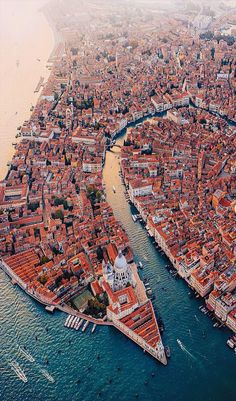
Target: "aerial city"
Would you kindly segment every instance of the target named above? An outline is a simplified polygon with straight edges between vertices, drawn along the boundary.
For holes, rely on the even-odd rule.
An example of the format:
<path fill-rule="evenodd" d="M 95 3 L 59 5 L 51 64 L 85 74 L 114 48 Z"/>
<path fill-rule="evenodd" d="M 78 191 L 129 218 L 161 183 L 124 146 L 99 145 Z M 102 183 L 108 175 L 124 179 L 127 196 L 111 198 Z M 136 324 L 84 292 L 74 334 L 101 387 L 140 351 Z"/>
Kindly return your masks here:
<path fill-rule="evenodd" d="M 236 1 L 146 0 L 0 0 L 1 14 L 0 46 L 2 65 L 0 72 L 1 97 L 0 228 L 0 339 L 0 399 L 4 401 L 104 400 L 185 401 L 234 401 L 236 392 Z"/>

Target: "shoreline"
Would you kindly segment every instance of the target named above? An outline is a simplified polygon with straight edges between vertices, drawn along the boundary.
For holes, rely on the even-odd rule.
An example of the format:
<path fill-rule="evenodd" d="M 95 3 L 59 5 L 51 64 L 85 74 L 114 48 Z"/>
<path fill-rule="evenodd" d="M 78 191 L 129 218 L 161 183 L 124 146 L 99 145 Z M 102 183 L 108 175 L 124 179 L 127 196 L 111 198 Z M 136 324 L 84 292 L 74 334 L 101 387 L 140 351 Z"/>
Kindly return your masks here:
<path fill-rule="evenodd" d="M 11 145 L 15 142 L 17 143 L 21 142 L 16 139 L 17 127 L 22 125 L 24 120 L 27 120 L 31 118 L 32 112 L 31 108 L 36 106 L 41 95 L 43 87 L 42 86 L 36 94 L 35 92 L 35 88 L 41 76 L 45 77 L 44 78 L 44 85 L 47 83 L 51 73 L 47 65 L 49 59 L 57 47 L 59 42 L 60 38 L 53 24 L 43 11 L 43 7 L 41 8 L 38 6 L 35 10 L 35 14 L 36 18 L 43 18 L 44 21 L 43 26 L 45 32 L 44 22 L 48 27 L 48 34 L 50 30 L 50 35 L 52 39 L 52 48 L 50 48 L 49 54 L 44 53 L 45 57 L 45 63 L 43 63 L 38 73 L 34 75 L 34 79 L 36 83 L 32 83 L 32 87 L 29 91 L 28 89 L 26 98 L 28 99 L 23 110 L 20 111 L 20 113 L 16 112 L 18 122 L 14 122 L 14 126 L 10 127 L 6 127 L 7 130 L 5 136 L 1 138 L 5 141 L 5 137 L 9 139 L 9 144 L 7 144 L 7 154 L 9 154 L 9 158 L 6 162 L 4 161 L 0 166 L 0 181 L 5 181 L 9 172 L 9 168 L 7 164 L 11 161 L 15 153 L 13 145 Z M 3 125 L 9 125 L 8 119 L 2 117 Z M 32 64 L 34 60 L 34 56 L 29 56 L 30 63 Z M 47 39 L 50 39 L 49 34 Z M 24 91 L 23 94 L 24 97 Z"/>

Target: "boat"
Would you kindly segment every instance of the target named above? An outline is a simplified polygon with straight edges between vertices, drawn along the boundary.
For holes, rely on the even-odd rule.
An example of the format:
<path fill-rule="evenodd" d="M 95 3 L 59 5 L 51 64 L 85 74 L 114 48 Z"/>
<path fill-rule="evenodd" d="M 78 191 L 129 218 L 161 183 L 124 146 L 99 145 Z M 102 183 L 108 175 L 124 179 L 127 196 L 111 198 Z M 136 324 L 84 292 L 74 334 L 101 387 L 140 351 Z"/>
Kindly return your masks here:
<path fill-rule="evenodd" d="M 78 325 L 78 331 L 81 326 L 84 320 L 85 319 L 81 319 Z"/>
<path fill-rule="evenodd" d="M 113 188 L 113 192 L 116 193 L 116 189 L 114 185 Z"/>
<path fill-rule="evenodd" d="M 68 327 L 66 326 L 68 325 L 71 315 L 68 315 L 64 324 L 64 327 Z"/>
<path fill-rule="evenodd" d="M 182 347 L 183 346 L 181 341 L 178 339 L 177 338 L 177 342 L 180 347 Z"/>
<path fill-rule="evenodd" d="M 146 280 L 144 284 L 147 290 L 147 288 L 151 288 L 149 287 L 150 285 L 148 281 L 147 282 Z"/>
<path fill-rule="evenodd" d="M 235 335 L 231 337 L 227 340 L 227 345 L 232 349 L 234 349 L 235 348 L 236 350 L 236 335 Z"/>
<path fill-rule="evenodd" d="M 135 223 L 137 220 L 137 219 L 136 215 L 133 215 L 132 213 L 132 218 Z"/>
<path fill-rule="evenodd" d="M 82 332 L 86 332 L 85 331 L 89 323 L 89 321 L 86 321 L 82 329 Z"/>
<path fill-rule="evenodd" d="M 143 269 L 143 265 L 141 261 L 139 261 L 138 266 L 140 269 Z"/>
<path fill-rule="evenodd" d="M 18 143 L 14 142 L 13 141 L 12 146 L 16 146 L 17 144 Z"/>
<path fill-rule="evenodd" d="M 227 345 L 232 349 L 234 349 L 235 345 L 235 344 L 232 338 L 229 338 L 227 341 Z"/>
<path fill-rule="evenodd" d="M 49 382 L 54 383 L 55 381 L 55 379 L 48 373 L 46 369 L 40 369 L 40 371 L 42 374 Z"/>
<path fill-rule="evenodd" d="M 28 380 L 24 372 L 20 366 L 16 361 L 13 361 L 9 363 L 9 364 L 14 372 L 15 372 L 19 379 L 25 383 L 29 382 L 28 381 Z"/>
<path fill-rule="evenodd" d="M 68 324 L 68 328 L 71 328 L 74 320 L 74 316 L 72 315 L 70 320 Z"/>
<path fill-rule="evenodd" d="M 77 317 L 75 322 L 74 329 L 76 330 L 77 327 L 79 323 L 80 319 L 80 317 Z"/>
<path fill-rule="evenodd" d="M 95 333 L 94 332 L 96 328 L 96 325 L 95 322 L 92 328 L 91 333 Z"/>
<path fill-rule="evenodd" d="M 168 357 L 169 359 L 171 355 L 170 348 L 169 346 L 165 346 L 165 351 L 167 359 Z"/>
<path fill-rule="evenodd" d="M 77 320 L 77 317 L 75 316 L 71 324 L 71 328 L 74 328 L 75 324 Z"/>
<path fill-rule="evenodd" d="M 67 326 L 69 328 L 73 319 L 73 316 L 71 315 L 69 315 L 69 318 L 66 324 L 66 328 Z"/>
<path fill-rule="evenodd" d="M 29 354 L 26 350 L 22 349 L 19 345 L 19 349 L 21 353 L 28 361 L 32 363 L 36 361 L 35 360 L 33 356 Z"/>
<path fill-rule="evenodd" d="M 78 318 L 76 323 L 75 328 L 77 331 L 79 328 L 80 318 Z"/>

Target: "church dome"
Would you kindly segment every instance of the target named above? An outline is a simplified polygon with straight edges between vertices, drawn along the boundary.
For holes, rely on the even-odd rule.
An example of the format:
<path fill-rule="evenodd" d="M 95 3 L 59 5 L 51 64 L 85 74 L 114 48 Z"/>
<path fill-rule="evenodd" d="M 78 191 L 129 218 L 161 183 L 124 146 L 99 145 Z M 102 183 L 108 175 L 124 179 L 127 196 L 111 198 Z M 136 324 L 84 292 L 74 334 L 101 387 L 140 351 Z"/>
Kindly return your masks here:
<path fill-rule="evenodd" d="M 114 265 L 115 270 L 123 271 L 127 270 L 127 263 L 126 259 L 122 253 L 122 251 L 120 250 L 115 260 Z"/>

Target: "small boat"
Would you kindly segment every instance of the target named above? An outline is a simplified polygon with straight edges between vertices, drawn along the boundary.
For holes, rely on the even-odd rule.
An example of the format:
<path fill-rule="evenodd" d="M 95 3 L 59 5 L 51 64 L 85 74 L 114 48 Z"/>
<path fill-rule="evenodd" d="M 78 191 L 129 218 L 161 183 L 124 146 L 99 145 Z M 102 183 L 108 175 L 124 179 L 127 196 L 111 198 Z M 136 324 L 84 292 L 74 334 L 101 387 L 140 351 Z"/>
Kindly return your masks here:
<path fill-rule="evenodd" d="M 76 332 L 79 328 L 80 318 L 78 318 L 78 319 L 75 326 Z"/>
<path fill-rule="evenodd" d="M 70 315 L 68 315 L 64 324 L 64 327 L 67 327 L 68 323 L 70 319 Z"/>
<path fill-rule="evenodd" d="M 19 346 L 19 349 L 21 353 L 28 361 L 32 363 L 36 361 L 35 360 L 32 355 L 30 355 L 27 351 L 23 349 Z"/>
<path fill-rule="evenodd" d="M 236 345 L 232 338 L 229 338 L 227 341 L 227 345 L 232 349 L 234 349 L 235 345 Z"/>
<path fill-rule="evenodd" d="M 141 261 L 139 261 L 138 266 L 140 269 L 143 269 L 143 265 Z"/>
<path fill-rule="evenodd" d="M 78 325 L 78 331 L 82 325 L 82 324 L 84 321 L 84 319 L 81 319 Z"/>
<path fill-rule="evenodd" d="M 28 381 L 28 380 L 24 372 L 20 366 L 16 361 L 13 361 L 9 363 L 9 364 L 14 372 L 15 372 L 19 379 L 25 383 L 29 382 Z"/>
<path fill-rule="evenodd" d="M 55 379 L 48 373 L 46 369 L 40 369 L 40 371 L 42 374 L 49 382 L 54 383 L 55 381 Z"/>
<path fill-rule="evenodd" d="M 91 333 L 95 333 L 94 332 L 96 328 L 96 325 L 95 322 L 92 328 Z"/>
<path fill-rule="evenodd" d="M 68 325 L 69 328 L 73 328 L 75 318 L 72 314 L 72 316 Z"/>
<path fill-rule="evenodd" d="M 75 317 L 72 323 L 71 328 L 75 328 L 76 323 L 78 318 L 76 317 Z"/>
<path fill-rule="evenodd" d="M 168 357 L 169 359 L 171 355 L 170 348 L 169 346 L 165 346 L 165 351 L 167 359 Z"/>
<path fill-rule="evenodd" d="M 86 321 L 82 329 L 82 332 L 85 332 L 86 329 L 89 324 L 89 321 Z"/>
<path fill-rule="evenodd" d="M 133 215 L 132 213 L 132 218 L 135 223 L 137 220 L 137 219 L 136 215 Z"/>
<path fill-rule="evenodd" d="M 116 193 L 116 189 L 114 185 L 113 188 L 113 192 Z"/>
<path fill-rule="evenodd" d="M 70 328 L 72 322 L 74 317 L 73 315 L 70 315 L 67 325 L 68 328 Z"/>

